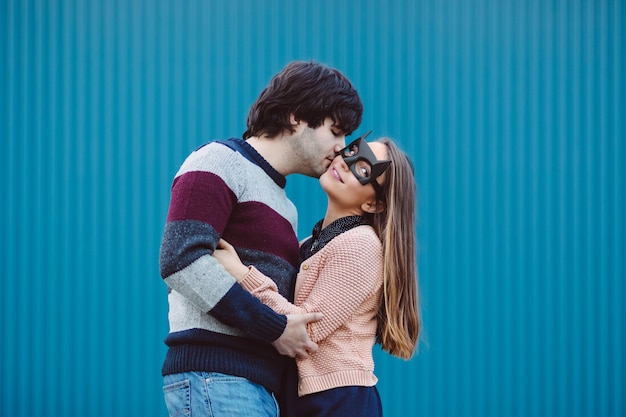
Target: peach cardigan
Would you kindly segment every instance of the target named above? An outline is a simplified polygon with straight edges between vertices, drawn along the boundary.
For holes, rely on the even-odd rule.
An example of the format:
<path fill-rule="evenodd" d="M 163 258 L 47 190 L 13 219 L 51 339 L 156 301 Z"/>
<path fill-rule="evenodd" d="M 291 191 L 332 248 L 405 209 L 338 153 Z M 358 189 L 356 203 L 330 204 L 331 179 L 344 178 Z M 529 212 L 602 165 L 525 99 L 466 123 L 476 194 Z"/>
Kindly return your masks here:
<path fill-rule="evenodd" d="M 372 349 L 375 342 L 377 312 L 382 291 L 382 245 L 371 226 L 362 225 L 344 232 L 334 238 L 323 248 L 300 265 L 296 284 L 294 305 L 290 303 L 278 293 L 275 283 L 252 266 L 241 285 L 278 312 L 285 314 L 312 312 L 321 312 L 324 316 L 322 320 L 310 324 L 308 328 L 312 340 L 318 344 L 319 350 L 308 358 L 297 360 L 299 379 L 298 392 L 299 396 L 343 386 L 375 386 L 377 379 L 373 372 L 374 368 Z"/>

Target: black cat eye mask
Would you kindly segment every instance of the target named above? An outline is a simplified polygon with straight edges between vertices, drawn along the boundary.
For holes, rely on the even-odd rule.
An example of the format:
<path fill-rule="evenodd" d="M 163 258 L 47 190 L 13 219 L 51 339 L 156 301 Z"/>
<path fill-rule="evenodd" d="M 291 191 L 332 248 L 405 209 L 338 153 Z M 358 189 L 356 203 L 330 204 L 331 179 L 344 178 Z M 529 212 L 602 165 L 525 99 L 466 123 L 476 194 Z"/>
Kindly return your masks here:
<path fill-rule="evenodd" d="M 352 172 L 362 185 L 371 183 L 375 189 L 378 200 L 384 201 L 382 193 L 382 187 L 377 183 L 376 178 L 383 174 L 390 165 L 392 161 L 388 160 L 378 160 L 365 139 L 371 132 L 370 131 L 355 140 L 337 153 L 341 156 Z"/>

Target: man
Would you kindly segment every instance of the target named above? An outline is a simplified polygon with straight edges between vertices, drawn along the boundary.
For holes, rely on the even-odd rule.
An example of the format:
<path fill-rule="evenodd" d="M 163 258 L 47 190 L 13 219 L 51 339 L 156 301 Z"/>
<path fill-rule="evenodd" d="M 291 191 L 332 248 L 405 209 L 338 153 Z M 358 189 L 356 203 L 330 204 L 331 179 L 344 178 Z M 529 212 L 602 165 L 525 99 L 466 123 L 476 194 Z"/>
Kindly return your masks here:
<path fill-rule="evenodd" d="M 295 61 L 289 64 L 273 78 L 250 109 L 244 138 L 213 142 L 196 150 L 186 159 L 173 181 L 169 211 L 161 248 L 160 272 L 168 287 L 170 333 L 165 340 L 168 350 L 163 366 L 165 400 L 171 416 L 190 412 L 196 416 L 276 416 L 278 411 L 274 395 L 279 389 L 287 357 L 304 357 L 318 348 L 308 337 L 305 324 L 320 318 L 318 314 L 284 316 L 273 311 L 242 288 L 211 255 L 222 236 L 235 247 L 243 262 L 256 267 L 275 280 L 281 294 L 292 300 L 299 259 L 296 209 L 285 193 L 286 176 L 295 173 L 318 177 L 324 172 L 349 135 L 360 125 L 363 104 L 352 84 L 339 71 L 314 62 Z"/>

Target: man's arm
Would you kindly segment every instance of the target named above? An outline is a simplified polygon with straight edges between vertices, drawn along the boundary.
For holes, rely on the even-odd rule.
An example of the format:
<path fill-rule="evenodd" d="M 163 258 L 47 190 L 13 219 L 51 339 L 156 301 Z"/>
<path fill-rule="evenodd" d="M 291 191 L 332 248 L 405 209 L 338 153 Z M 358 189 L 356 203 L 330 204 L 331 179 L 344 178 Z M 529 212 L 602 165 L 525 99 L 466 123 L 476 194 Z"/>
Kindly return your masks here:
<path fill-rule="evenodd" d="M 161 247 L 160 262 L 161 274 L 168 287 L 180 294 L 198 309 L 213 316 L 229 326 L 239 329 L 252 338 L 270 343 L 279 338 L 285 329 L 287 322 L 286 316 L 276 313 L 240 287 L 235 281 L 211 255 L 228 222 L 233 208 L 237 201 L 235 186 L 223 179 L 240 171 L 232 151 L 220 145 L 214 146 L 209 150 L 210 145 L 195 152 L 185 161 L 173 183 L 169 210 Z"/>
<path fill-rule="evenodd" d="M 210 145 L 191 154 L 179 171 L 173 183 L 169 211 L 161 248 L 160 272 L 167 285 L 201 310 L 230 326 L 242 330 L 248 337 L 274 344 L 279 353 L 291 356 L 305 356 L 307 351 L 314 351 L 318 348 L 310 339 L 306 331 L 306 323 L 316 319 L 316 315 L 309 315 L 290 317 L 277 313 L 241 287 L 211 255 L 214 251 L 221 235 L 225 229 L 237 199 L 239 174 L 241 170 L 233 156 L 233 151 L 225 147 Z"/>

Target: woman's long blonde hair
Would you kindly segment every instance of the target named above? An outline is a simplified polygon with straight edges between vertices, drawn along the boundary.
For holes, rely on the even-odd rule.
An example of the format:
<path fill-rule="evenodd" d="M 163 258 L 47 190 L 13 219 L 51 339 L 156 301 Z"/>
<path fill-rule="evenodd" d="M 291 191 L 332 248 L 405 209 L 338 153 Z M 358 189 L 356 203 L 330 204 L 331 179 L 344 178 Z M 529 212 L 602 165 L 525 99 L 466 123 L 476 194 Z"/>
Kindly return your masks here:
<path fill-rule="evenodd" d="M 383 275 L 383 293 L 378 315 L 377 340 L 384 350 L 399 358 L 410 359 L 416 349 L 421 328 L 421 316 L 419 306 L 419 299 L 417 265 L 416 222 L 416 185 L 413 166 L 406 154 L 391 140 L 386 137 L 376 140 L 386 145 L 389 159 L 393 162 L 385 173 L 386 178 L 382 186 L 386 209 L 373 215 L 373 226 L 382 242 L 384 258 Z"/>

